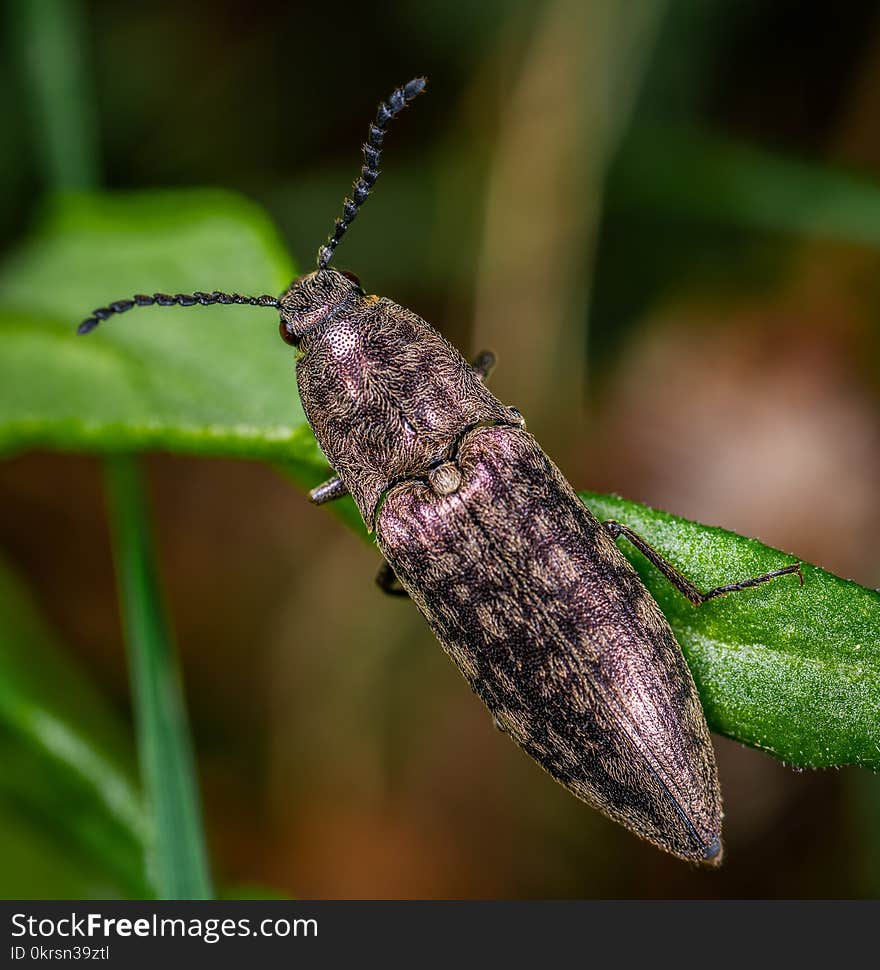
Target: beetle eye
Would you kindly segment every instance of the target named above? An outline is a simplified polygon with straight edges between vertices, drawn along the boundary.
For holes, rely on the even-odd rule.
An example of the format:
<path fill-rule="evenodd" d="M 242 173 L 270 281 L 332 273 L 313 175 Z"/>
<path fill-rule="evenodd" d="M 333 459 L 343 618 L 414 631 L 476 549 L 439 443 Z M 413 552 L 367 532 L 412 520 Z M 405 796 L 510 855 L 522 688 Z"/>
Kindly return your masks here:
<path fill-rule="evenodd" d="M 295 333 L 292 327 L 282 318 L 280 321 L 279 330 L 281 338 L 285 343 L 295 347 L 300 343 L 300 339 Z"/>
<path fill-rule="evenodd" d="M 362 290 L 362 287 L 359 278 L 354 274 L 350 272 L 342 270 L 344 271 L 340 271 L 342 276 L 343 276 L 351 282 L 360 290 Z"/>

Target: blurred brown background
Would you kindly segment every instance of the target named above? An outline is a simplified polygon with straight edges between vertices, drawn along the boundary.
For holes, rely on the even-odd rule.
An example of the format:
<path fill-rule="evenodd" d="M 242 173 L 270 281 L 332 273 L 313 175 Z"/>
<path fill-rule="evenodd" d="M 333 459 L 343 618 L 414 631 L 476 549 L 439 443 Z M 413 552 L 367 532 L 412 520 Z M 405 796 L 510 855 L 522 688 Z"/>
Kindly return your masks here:
<path fill-rule="evenodd" d="M 489 345 L 500 357 L 492 388 L 517 407 L 577 487 L 609 491 L 759 538 L 869 586 L 880 584 L 880 409 L 878 405 L 879 213 L 854 204 L 848 233 L 835 209 L 823 223 L 823 179 L 845 171 L 880 185 L 880 23 L 874 3 L 721 2 L 399 2 L 372 7 L 268 2 L 114 4 L 84 3 L 104 183 L 113 189 L 205 184 L 232 188 L 262 203 L 281 228 L 300 267 L 309 267 L 359 166 L 358 149 L 377 100 L 414 73 L 430 76 L 430 94 L 389 134 L 383 179 L 340 253 L 339 265 L 357 271 L 367 288 L 414 308 L 467 353 Z M 148 463 L 166 589 L 182 654 L 215 871 L 224 886 L 265 886 L 297 897 L 392 896 L 847 896 L 873 894 L 864 772 L 795 773 L 766 756 L 718 738 L 728 860 L 720 872 L 703 873 L 662 855 L 573 799 L 497 732 L 410 604 L 383 597 L 373 584 L 377 555 L 265 466 L 156 455 Z M 128 689 L 98 464 L 84 457 L 30 454 L 0 463 L 0 545 L 56 628 L 124 713 Z M 0 97 L 10 145 L 0 173 L 6 186 L 0 236 L 10 246 L 25 232 L 42 191 L 35 132 L 17 86 L 16 52 L 11 34 Z M 706 181 L 726 146 L 750 146 L 743 177 Z M 815 190 L 798 194 L 785 174 L 761 160 L 800 160 L 816 174 Z"/>

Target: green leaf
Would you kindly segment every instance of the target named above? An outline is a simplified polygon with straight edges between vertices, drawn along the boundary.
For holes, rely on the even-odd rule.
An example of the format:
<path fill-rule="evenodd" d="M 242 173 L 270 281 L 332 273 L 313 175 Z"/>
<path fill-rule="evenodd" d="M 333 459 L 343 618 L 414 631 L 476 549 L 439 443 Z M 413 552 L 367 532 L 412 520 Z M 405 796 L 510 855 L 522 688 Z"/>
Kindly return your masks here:
<path fill-rule="evenodd" d="M 114 527 L 117 568 L 129 656 L 142 776 L 153 824 L 148 855 L 150 873 L 161 899 L 207 899 L 212 897 L 197 781 L 178 667 L 160 598 L 144 495 L 135 459 L 121 455 L 107 462 L 107 481 Z"/>
<path fill-rule="evenodd" d="M 272 312 L 236 307 L 137 310 L 106 323 L 92 337 L 75 338 L 72 328 L 92 307 L 139 290 L 191 291 L 220 285 L 251 292 L 282 288 L 291 272 L 263 215 L 240 199 L 216 193 L 153 193 L 114 199 L 78 195 L 58 203 L 36 237 L 0 275 L 0 302 L 17 309 L 0 320 L 0 449 L 38 444 L 106 451 L 151 447 L 272 459 L 285 468 L 301 486 L 315 484 L 327 470 L 297 401 L 291 358 L 279 344 Z M 880 766 L 875 727 L 878 709 L 878 594 L 808 567 L 803 591 L 787 580 L 695 609 L 655 578 L 636 556 L 691 661 L 713 728 L 799 765 L 858 764 Z M 597 508 L 640 529 L 705 587 L 762 572 L 785 559 L 760 544 L 612 499 L 596 497 Z M 347 521 L 356 519 L 350 507 L 342 509 Z"/>
<path fill-rule="evenodd" d="M 110 899 L 134 895 L 143 897 L 146 891 L 124 890 L 117 879 L 109 873 L 99 854 L 88 855 L 72 840 L 62 839 L 58 824 L 47 825 L 44 815 L 31 811 L 30 803 L 16 803 L 0 796 L 0 856 L 4 860 L 0 872 L 0 899 Z M 38 810 L 48 803 L 44 799 Z"/>
<path fill-rule="evenodd" d="M 36 844 L 52 844 L 56 853 L 73 860 L 72 865 L 86 874 L 94 896 L 123 895 L 139 897 L 150 893 L 144 870 L 144 852 L 147 824 L 132 772 L 132 754 L 128 733 L 102 697 L 64 651 L 60 649 L 13 574 L 0 561 L 0 765 L 0 797 L 9 815 L 19 814 L 18 827 L 27 831 L 27 840 Z M 53 880 L 64 868 L 51 864 L 45 874 L 53 881 L 42 889 L 47 896 L 59 896 L 73 890 Z M 9 891 L 20 895 L 23 883 L 9 887 Z"/>
<path fill-rule="evenodd" d="M 631 560 L 672 625 L 694 675 L 711 729 L 768 752 L 793 765 L 812 768 L 853 764 L 880 770 L 880 594 L 811 565 L 803 565 L 804 586 L 792 575 L 694 607 L 625 540 L 617 544 Z M 600 519 L 616 519 L 636 531 L 703 590 L 749 578 L 790 564 L 794 559 L 755 540 L 713 527 L 708 527 L 615 497 L 581 492 L 582 499 Z"/>
<path fill-rule="evenodd" d="M 94 307 L 141 292 L 187 292 L 217 289 L 253 294 L 281 292 L 294 272 L 267 217 L 255 206 L 226 192 L 148 192 L 128 196 L 71 195 L 55 201 L 37 230 L 0 273 L 0 452 L 38 446 L 105 452 L 158 448 L 203 454 L 269 458 L 318 465 L 322 461 L 298 401 L 292 353 L 280 343 L 276 310 L 248 307 L 137 308 L 107 321 L 93 334 L 78 338 L 74 328 Z"/>

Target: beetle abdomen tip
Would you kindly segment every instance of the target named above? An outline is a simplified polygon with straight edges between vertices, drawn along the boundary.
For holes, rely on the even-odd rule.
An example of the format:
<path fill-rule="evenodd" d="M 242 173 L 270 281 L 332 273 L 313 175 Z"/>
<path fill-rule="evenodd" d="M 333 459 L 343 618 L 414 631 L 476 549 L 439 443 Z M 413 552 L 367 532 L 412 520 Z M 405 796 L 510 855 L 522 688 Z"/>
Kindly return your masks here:
<path fill-rule="evenodd" d="M 723 856 L 723 848 L 720 835 L 716 835 L 712 842 L 707 845 L 704 852 L 704 860 L 707 865 L 715 867 L 721 864 Z"/>

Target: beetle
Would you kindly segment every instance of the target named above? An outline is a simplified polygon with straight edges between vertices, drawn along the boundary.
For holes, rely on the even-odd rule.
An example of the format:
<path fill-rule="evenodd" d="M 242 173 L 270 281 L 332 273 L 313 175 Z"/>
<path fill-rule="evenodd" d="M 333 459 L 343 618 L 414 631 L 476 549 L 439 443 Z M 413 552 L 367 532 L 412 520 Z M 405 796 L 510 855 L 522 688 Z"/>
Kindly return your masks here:
<path fill-rule="evenodd" d="M 381 102 L 363 149 L 365 163 L 328 241 L 319 250 L 316 270 L 296 279 L 280 298 L 212 292 L 141 295 L 96 309 L 77 329 L 85 334 L 111 316 L 138 306 L 249 304 L 279 311 L 281 339 L 297 350 L 296 377 L 304 412 L 335 475 L 310 493 L 316 505 L 350 494 L 386 561 L 376 580 L 386 592 L 410 596 L 499 728 L 571 792 L 648 841 L 679 858 L 715 866 L 722 860 L 721 797 L 712 743 L 695 684 L 669 623 L 614 540 L 624 536 L 695 605 L 790 573 L 802 577 L 799 563 L 703 593 L 636 533 L 620 522 L 599 522 L 528 431 L 521 412 L 500 402 L 485 385 L 495 357 L 483 351 L 472 364 L 422 318 L 388 299 L 367 294 L 355 275 L 330 267 L 336 249 L 375 184 L 387 125 L 425 90 L 426 79 L 416 77 Z"/>

